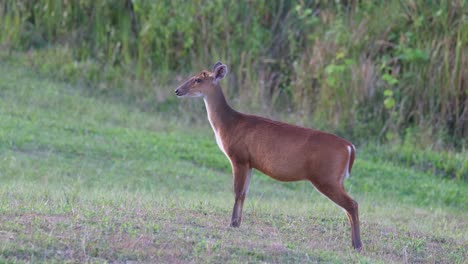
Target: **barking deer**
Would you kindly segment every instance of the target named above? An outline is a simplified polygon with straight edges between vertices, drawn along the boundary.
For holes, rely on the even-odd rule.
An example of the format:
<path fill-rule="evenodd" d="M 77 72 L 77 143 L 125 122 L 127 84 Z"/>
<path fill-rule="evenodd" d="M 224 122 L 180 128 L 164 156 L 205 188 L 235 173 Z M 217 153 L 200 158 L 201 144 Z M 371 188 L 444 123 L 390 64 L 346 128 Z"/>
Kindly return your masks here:
<path fill-rule="evenodd" d="M 353 144 L 335 135 L 319 131 L 272 120 L 258 116 L 245 114 L 239 112 L 230 107 L 226 100 L 219 83 L 227 74 L 227 66 L 219 62 L 214 65 L 213 71 L 203 71 L 187 80 L 175 90 L 175 94 L 180 97 L 202 97 L 206 107 L 208 118 L 214 132 L 217 144 L 229 160 L 232 167 L 235 199 L 231 223 L 231 227 L 239 227 L 242 220 L 242 210 L 245 198 L 248 191 L 252 169 L 256 169 L 273 178 L 280 181 L 295 181 L 306 180 L 311 182 L 317 190 L 339 206 L 347 213 L 351 227 L 351 234 L 352 246 L 359 251 L 363 248 L 360 237 L 358 210 L 358 203 L 349 196 L 344 189 L 343 179 L 349 177 L 355 157 L 355 148 Z"/>

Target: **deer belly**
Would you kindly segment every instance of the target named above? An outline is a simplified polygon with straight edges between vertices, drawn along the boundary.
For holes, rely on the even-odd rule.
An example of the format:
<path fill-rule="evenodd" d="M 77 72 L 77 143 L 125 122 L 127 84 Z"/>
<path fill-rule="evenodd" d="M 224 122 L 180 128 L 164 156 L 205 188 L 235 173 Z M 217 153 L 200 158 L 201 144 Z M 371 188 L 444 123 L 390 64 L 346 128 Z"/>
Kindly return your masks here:
<path fill-rule="evenodd" d="M 266 156 L 258 158 L 253 164 L 253 167 L 258 170 L 274 179 L 281 181 L 297 181 L 306 179 L 308 173 L 307 168 L 308 167 L 305 160 L 295 160 L 283 157 L 283 159 L 279 158 L 269 159 Z"/>

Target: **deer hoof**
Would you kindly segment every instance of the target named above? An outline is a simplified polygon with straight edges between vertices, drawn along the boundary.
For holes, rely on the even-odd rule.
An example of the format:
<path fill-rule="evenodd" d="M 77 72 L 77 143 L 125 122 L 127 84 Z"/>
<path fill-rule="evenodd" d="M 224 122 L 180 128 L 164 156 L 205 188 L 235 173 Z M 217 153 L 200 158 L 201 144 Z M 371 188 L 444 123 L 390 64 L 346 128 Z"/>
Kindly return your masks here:
<path fill-rule="evenodd" d="M 230 225 L 230 227 L 233 227 L 238 228 L 240 225 L 240 221 L 236 220 L 233 220 Z"/>
<path fill-rule="evenodd" d="M 355 250 L 359 253 L 363 252 L 362 251 L 362 245 L 358 245 L 360 246 L 355 247 Z"/>

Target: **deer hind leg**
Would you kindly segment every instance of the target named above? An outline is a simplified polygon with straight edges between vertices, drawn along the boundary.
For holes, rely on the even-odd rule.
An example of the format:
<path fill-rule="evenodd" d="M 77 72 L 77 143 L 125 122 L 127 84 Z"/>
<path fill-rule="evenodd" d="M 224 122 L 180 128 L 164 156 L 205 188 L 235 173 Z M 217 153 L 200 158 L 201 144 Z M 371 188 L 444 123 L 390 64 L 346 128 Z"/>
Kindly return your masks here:
<path fill-rule="evenodd" d="M 242 214 L 243 204 L 249 187 L 252 170 L 248 165 L 233 164 L 233 173 L 234 189 L 235 201 L 233 210 L 232 214 L 231 227 L 239 227 L 241 223 L 242 219 Z"/>
<path fill-rule="evenodd" d="M 349 196 L 344 189 L 343 184 L 332 184 L 320 185 L 318 186 L 314 184 L 320 192 L 326 196 L 335 203 L 339 206 L 344 209 L 348 217 L 351 227 L 351 237 L 353 246 L 356 250 L 361 251 L 362 245 L 360 238 L 360 232 L 358 210 L 358 203 Z"/>

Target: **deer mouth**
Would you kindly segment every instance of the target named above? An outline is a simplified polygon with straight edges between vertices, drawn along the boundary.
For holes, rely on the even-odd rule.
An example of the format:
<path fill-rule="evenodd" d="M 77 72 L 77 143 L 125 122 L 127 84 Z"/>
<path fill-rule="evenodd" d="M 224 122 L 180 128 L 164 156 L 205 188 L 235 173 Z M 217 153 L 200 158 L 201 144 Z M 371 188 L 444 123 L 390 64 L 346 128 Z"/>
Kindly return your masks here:
<path fill-rule="evenodd" d="M 175 90 L 175 94 L 179 97 L 201 97 L 204 95 L 200 92 L 196 91 L 195 92 L 191 91 L 186 91 L 183 89 L 178 88 L 178 89 Z"/>
<path fill-rule="evenodd" d="M 176 89 L 175 92 L 176 95 L 180 97 L 181 96 L 183 96 L 182 92 L 178 89 Z"/>

